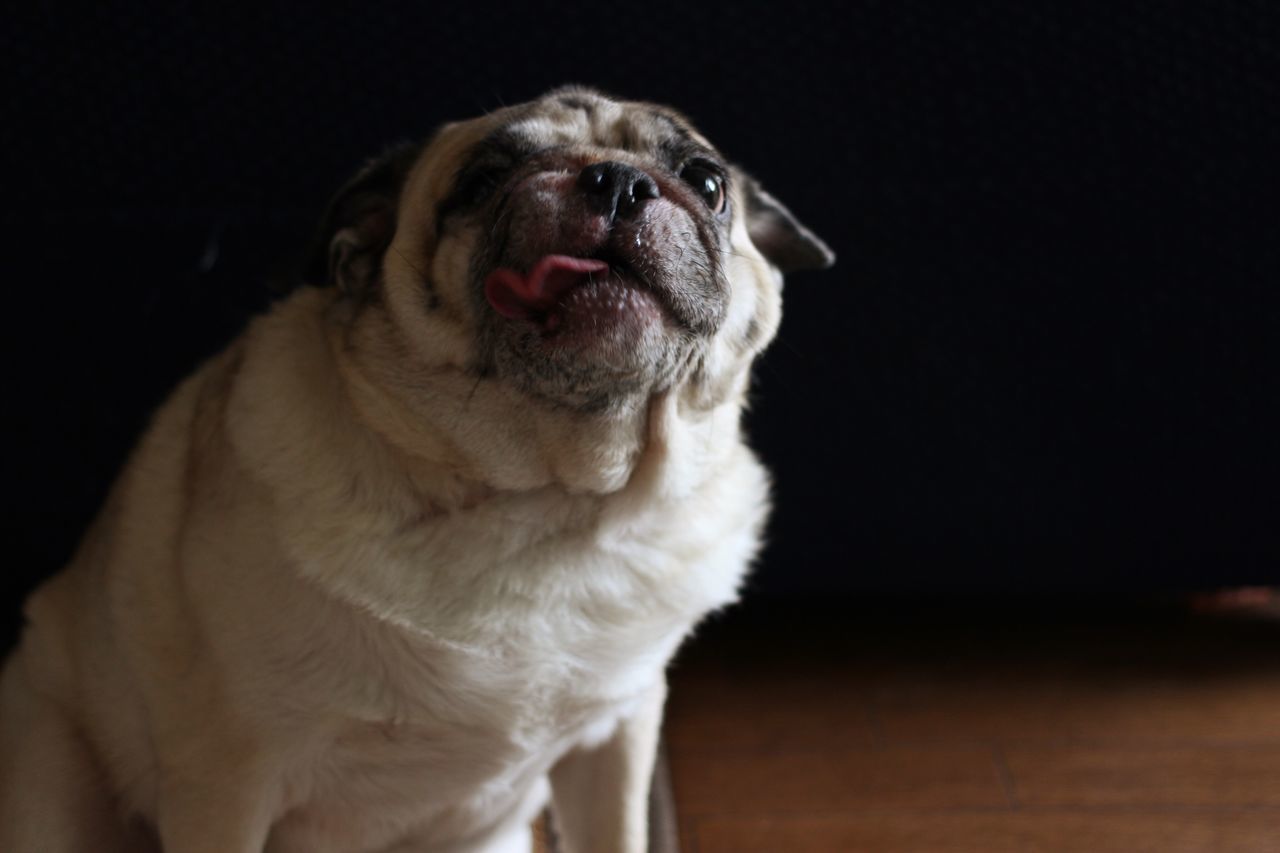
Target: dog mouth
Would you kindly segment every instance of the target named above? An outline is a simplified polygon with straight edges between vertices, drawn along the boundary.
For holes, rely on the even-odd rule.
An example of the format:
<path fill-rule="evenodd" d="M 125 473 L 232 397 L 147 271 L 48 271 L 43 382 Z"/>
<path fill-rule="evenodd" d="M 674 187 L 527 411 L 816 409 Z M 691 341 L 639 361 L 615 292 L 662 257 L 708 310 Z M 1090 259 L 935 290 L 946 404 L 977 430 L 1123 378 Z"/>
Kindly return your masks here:
<path fill-rule="evenodd" d="M 559 254 L 549 254 L 542 257 L 525 272 L 509 267 L 499 267 L 488 274 L 484 281 L 484 297 L 496 313 L 510 320 L 530 323 L 546 337 L 576 331 L 596 335 L 619 329 L 639 329 L 662 321 L 662 309 L 654 292 L 626 263 L 617 258 L 581 257 Z"/>

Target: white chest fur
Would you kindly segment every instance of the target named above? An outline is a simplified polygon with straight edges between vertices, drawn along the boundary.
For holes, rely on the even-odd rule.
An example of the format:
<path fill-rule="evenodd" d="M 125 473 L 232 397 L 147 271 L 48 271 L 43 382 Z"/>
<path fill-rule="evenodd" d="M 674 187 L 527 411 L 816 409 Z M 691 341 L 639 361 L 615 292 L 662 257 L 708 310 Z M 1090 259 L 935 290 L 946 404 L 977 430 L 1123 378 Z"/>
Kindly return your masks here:
<path fill-rule="evenodd" d="M 570 747 L 607 736 L 618 718 L 658 682 L 675 648 L 702 615 L 731 601 L 756 547 L 767 504 L 766 476 L 734 431 L 714 455 L 716 476 L 696 477 L 672 495 L 641 471 L 628 488 L 612 495 L 572 495 L 553 487 L 492 497 L 467 510 L 438 514 L 409 512 L 405 498 L 386 486 L 372 494 L 317 490 L 272 501 L 283 509 L 274 521 L 280 557 L 291 567 L 268 589 L 256 578 L 254 599 L 236 604 L 245 625 L 289 626 L 267 639 L 258 632 L 236 634 L 245 647 L 227 653 L 259 661 L 244 689 L 272 691 L 255 704 L 284 710 L 281 729 L 296 721 L 307 731 L 295 748 L 271 851 L 340 850 L 426 824 L 434 835 L 457 837 L 538 797 L 546 769 Z M 227 589 L 226 569 L 219 570 L 218 588 Z"/>
<path fill-rule="evenodd" d="M 348 531 L 334 538 L 345 545 L 320 551 L 308 535 L 293 544 L 317 556 L 297 564 L 329 603 L 293 599 L 324 626 L 295 649 L 277 647 L 280 668 L 297 671 L 295 655 L 323 654 L 329 663 L 314 683 L 292 689 L 324 698 L 332 713 L 291 786 L 292 812 L 275 831 L 276 850 L 321 849 L 315 844 L 341 844 L 348 830 L 365 839 L 379 835 L 370 822 L 396 828 L 424 822 L 445 835 L 459 834 L 534 797 L 549 765 L 571 746 L 600 739 L 659 680 L 667 660 L 695 622 L 708 611 L 731 601 L 755 546 L 764 507 L 764 473 L 744 449 L 720 476 L 686 499 L 617 518 L 598 497 L 557 497 L 536 493 L 502 499 L 359 543 Z"/>

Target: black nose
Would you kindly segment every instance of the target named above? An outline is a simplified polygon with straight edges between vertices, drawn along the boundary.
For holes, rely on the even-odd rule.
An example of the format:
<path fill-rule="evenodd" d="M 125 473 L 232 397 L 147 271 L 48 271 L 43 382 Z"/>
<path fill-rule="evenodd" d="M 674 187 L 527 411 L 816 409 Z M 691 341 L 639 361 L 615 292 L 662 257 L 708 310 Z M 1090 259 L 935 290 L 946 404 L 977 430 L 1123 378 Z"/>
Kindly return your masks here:
<path fill-rule="evenodd" d="M 613 220 L 619 218 L 629 218 L 635 215 L 647 200 L 657 198 L 661 195 L 657 184 L 649 175 L 637 168 L 614 161 L 595 163 L 583 169 L 578 177 L 578 185 L 597 206 L 599 210 Z"/>

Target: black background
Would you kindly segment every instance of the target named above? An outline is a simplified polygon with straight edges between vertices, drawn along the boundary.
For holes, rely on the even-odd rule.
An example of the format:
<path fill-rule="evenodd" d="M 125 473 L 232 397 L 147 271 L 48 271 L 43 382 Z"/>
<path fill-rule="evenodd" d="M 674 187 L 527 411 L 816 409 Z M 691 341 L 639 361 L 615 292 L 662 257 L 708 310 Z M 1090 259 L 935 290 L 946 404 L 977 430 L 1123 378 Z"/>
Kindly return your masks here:
<path fill-rule="evenodd" d="M 1277 295 L 1278 6 L 1273 4 L 988 2 L 979 5 L 893 2 L 518 7 L 385 3 L 347 10 L 310 4 L 240 10 L 103 4 L 77 12 L 30 9 L 11 19 L 0 39 L 8 97 L 1 126 L 6 309 L 3 359 L 7 615 L 29 587 L 64 563 L 151 411 L 177 381 L 285 288 L 325 199 L 363 159 L 390 143 L 572 81 L 677 106 L 834 246 L 837 268 L 789 279 L 783 332 L 760 367 L 750 431 L 776 475 L 778 509 L 753 594 L 762 598 L 809 593 L 1175 588 L 1274 580 L 1280 559 L 1277 449 L 1280 299 Z"/>

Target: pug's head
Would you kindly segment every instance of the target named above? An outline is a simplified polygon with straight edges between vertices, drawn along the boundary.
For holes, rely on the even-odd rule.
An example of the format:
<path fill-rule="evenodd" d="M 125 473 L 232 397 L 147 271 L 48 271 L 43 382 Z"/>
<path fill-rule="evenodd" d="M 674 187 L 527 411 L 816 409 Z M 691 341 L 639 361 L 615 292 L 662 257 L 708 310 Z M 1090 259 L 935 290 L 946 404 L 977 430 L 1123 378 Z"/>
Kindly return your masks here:
<path fill-rule="evenodd" d="M 504 384 L 537 405 L 588 413 L 607 412 L 689 382 L 705 397 L 720 397 L 772 337 L 779 319 L 781 273 L 830 266 L 832 252 L 750 177 L 732 165 L 677 112 L 653 104 L 618 101 L 588 89 L 570 88 L 466 122 L 446 125 L 426 145 L 395 148 L 360 172 L 330 204 L 309 279 L 337 286 L 354 319 L 376 312 L 404 344 L 406 359 Z"/>

